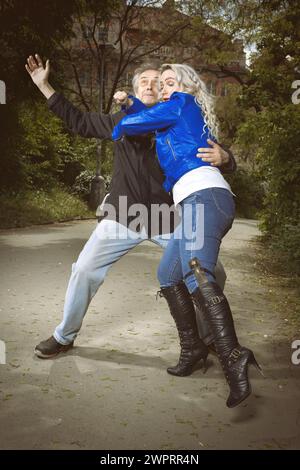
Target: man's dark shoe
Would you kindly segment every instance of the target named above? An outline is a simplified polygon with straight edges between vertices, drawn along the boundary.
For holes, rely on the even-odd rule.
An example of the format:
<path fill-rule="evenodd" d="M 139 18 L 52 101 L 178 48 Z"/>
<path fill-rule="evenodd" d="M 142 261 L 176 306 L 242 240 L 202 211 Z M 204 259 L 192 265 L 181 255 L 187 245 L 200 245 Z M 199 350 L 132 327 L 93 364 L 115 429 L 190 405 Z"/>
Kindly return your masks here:
<path fill-rule="evenodd" d="M 55 338 L 52 336 L 49 338 L 39 343 L 36 347 L 34 353 L 40 358 L 46 359 L 49 358 L 53 357 L 62 352 L 66 352 L 67 351 L 73 347 L 74 342 L 71 342 L 71 343 L 67 345 L 63 345 L 57 342 Z"/>

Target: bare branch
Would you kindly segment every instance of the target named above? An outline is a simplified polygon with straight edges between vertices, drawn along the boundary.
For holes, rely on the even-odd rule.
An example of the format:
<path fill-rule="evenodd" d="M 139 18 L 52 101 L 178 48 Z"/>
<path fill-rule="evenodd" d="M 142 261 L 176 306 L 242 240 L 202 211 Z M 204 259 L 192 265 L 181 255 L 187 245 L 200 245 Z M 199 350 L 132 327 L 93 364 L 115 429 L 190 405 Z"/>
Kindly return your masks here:
<path fill-rule="evenodd" d="M 71 49 L 66 47 L 61 43 L 57 43 L 58 47 L 62 50 L 65 55 L 69 64 L 71 65 L 78 90 L 78 94 L 80 95 L 82 103 L 85 107 L 87 111 L 89 110 L 89 106 L 85 99 L 82 89 L 79 77 L 79 74 L 76 66 L 76 62 L 74 61 L 71 53 Z"/>

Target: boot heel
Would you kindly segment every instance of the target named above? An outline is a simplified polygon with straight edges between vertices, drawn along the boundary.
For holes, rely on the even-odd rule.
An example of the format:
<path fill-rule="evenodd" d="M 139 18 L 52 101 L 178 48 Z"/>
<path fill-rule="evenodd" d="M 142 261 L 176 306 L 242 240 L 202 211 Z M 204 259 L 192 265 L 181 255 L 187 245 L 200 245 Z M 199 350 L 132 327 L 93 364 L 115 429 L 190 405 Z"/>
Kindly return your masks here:
<path fill-rule="evenodd" d="M 209 351 L 207 351 L 207 353 L 203 358 L 202 356 L 203 366 L 203 373 L 204 375 L 207 371 L 209 367 L 207 360 L 208 354 L 209 356 Z"/>
<path fill-rule="evenodd" d="M 206 374 L 207 371 L 209 366 L 207 360 L 207 358 L 203 359 L 203 374 Z"/>
<path fill-rule="evenodd" d="M 252 353 L 249 360 L 249 364 L 250 364 L 256 367 L 256 368 L 263 377 L 265 377 L 265 376 L 261 367 L 256 360 L 254 355 L 253 352 Z"/>

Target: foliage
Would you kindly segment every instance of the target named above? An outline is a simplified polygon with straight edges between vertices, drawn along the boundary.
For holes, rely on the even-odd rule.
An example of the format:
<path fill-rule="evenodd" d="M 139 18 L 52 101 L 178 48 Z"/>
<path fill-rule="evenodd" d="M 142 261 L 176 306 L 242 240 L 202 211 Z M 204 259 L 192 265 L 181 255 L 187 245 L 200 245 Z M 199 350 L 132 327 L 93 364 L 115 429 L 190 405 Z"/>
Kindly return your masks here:
<path fill-rule="evenodd" d="M 239 167 L 233 175 L 226 175 L 226 179 L 229 181 L 232 191 L 236 196 L 235 200 L 236 206 L 236 213 L 238 217 L 257 219 L 261 211 L 264 194 L 264 189 L 261 180 L 255 172 L 245 168 Z"/>
<path fill-rule="evenodd" d="M 36 0 L 2 0 L 0 3 L 0 41 L 1 45 L 0 58 L 0 79 L 4 80 L 7 86 L 7 103 L 13 103 L 17 99 L 19 100 L 34 94 L 34 89 L 25 71 L 24 64 L 29 54 L 33 54 L 41 50 L 50 58 L 54 58 L 55 54 L 55 49 L 54 45 L 55 41 L 64 39 L 72 35 L 72 13 L 74 12 L 75 2 L 71 0 L 62 1 L 58 0 L 43 0 L 43 2 Z"/>
<path fill-rule="evenodd" d="M 233 38 L 243 38 L 245 44 L 255 46 L 249 69 L 243 80 L 241 89 L 228 88 L 228 95 L 220 100 L 217 109 L 223 133 L 222 141 L 232 144 L 240 159 L 246 161 L 245 170 L 239 171 L 230 180 L 236 194 L 239 211 L 246 215 L 248 206 L 262 206 L 258 212 L 266 246 L 274 252 L 274 258 L 284 260 L 283 267 L 299 274 L 300 259 L 299 254 L 300 237 L 299 228 L 300 204 L 299 179 L 300 153 L 300 104 L 292 104 L 293 84 L 300 79 L 300 4 L 291 0 L 247 0 L 220 2 L 202 2 L 181 0 L 176 3 L 187 6 L 195 14 L 200 13 L 210 26 L 216 27 Z M 212 60 L 222 66 L 222 57 L 216 52 Z M 200 28 L 205 32 L 205 24 L 197 19 Z M 244 208 L 239 206 L 244 200 L 246 204 Z"/>
<path fill-rule="evenodd" d="M 93 171 L 87 170 L 83 170 L 76 178 L 73 187 L 73 191 L 77 194 L 84 198 L 86 200 L 87 200 L 90 192 L 92 179 L 93 179 L 95 175 Z"/>
<path fill-rule="evenodd" d="M 265 241 L 270 253 L 272 251 L 273 260 L 280 268 L 281 273 L 295 274 L 300 276 L 300 224 L 296 222 L 290 223 L 284 223 L 273 232 L 271 237 L 268 237 Z"/>
<path fill-rule="evenodd" d="M 57 186 L 46 192 L 42 190 L 30 190 L 18 192 L 13 192 L 4 194 L 0 194 L 0 204 L 1 208 L 0 215 L 0 228 L 11 228 L 27 226 L 33 224 L 40 224 L 47 223 L 69 219 L 82 218 L 90 218 L 94 217 L 94 213 L 90 212 L 87 208 L 86 204 L 82 202 L 79 198 L 71 194 L 62 187 Z"/>
<path fill-rule="evenodd" d="M 50 112 L 44 102 L 33 103 L 29 100 L 20 104 L 17 109 L 17 127 L 16 140 L 10 139 L 7 143 L 7 148 L 2 144 L 4 159 L 0 159 L 0 182 L 2 191 L 11 189 L 26 188 L 49 189 L 59 180 L 68 186 L 72 186 L 77 176 L 84 168 L 89 166 L 91 170 L 95 165 L 96 143 L 94 139 L 88 140 L 73 136 L 65 132 L 63 123 Z M 8 159 L 13 158 L 13 166 Z"/>
<path fill-rule="evenodd" d="M 238 211 L 253 218 L 261 204 L 259 215 L 266 242 L 296 272 L 299 264 L 299 192 L 298 188 L 300 151 L 299 135 L 300 121 L 300 105 L 291 103 L 292 83 L 300 79 L 300 4 L 291 0 L 246 0 L 219 2 L 215 0 L 178 0 L 165 2 L 150 0 L 124 2 L 120 0 L 81 0 L 62 2 L 58 0 L 36 1 L 7 0 L 0 3 L 1 77 L 7 82 L 8 105 L 0 107 L 0 179 L 1 191 L 17 190 L 21 192 L 33 188 L 43 191 L 61 183 L 82 194 L 86 194 L 89 177 L 95 171 L 96 141 L 76 138 L 66 133 L 61 123 L 53 117 L 42 103 L 32 103 L 30 97 L 36 99 L 36 92 L 24 70 L 24 62 L 28 54 L 40 50 L 43 56 L 67 61 L 74 73 L 79 63 L 71 48 L 60 49 L 60 45 L 73 36 L 73 19 L 76 18 L 79 32 L 86 42 L 85 53 L 90 65 L 94 64 L 98 81 L 105 55 L 117 65 L 112 89 L 103 94 L 107 112 L 111 109 L 112 93 L 130 63 L 138 63 L 154 51 L 151 36 L 155 28 L 159 41 L 156 50 L 167 43 L 179 48 L 196 38 L 199 42 L 198 50 L 207 69 L 216 69 L 217 76 L 228 76 L 227 61 L 235 59 L 236 45 L 242 38 L 246 44 L 255 44 L 255 51 L 252 55 L 250 67 L 240 80 L 241 88 L 228 87 L 228 94 L 221 99 L 217 112 L 220 119 L 225 143 L 234 145 L 239 157 L 246 162 L 246 167 L 230 178 L 233 189 L 237 194 Z M 116 26 L 112 46 L 104 50 L 99 41 L 98 30 L 112 20 Z M 109 177 L 112 165 L 112 145 L 104 143 L 101 173 Z M 168 14 L 155 24 L 146 6 L 157 7 L 162 4 Z M 63 86 L 65 69 L 59 61 L 54 74 Z M 75 94 L 89 110 L 88 97 L 83 95 L 79 80 Z M 179 7 L 186 15 L 181 21 L 175 11 Z M 144 31 L 137 42 L 133 31 Z M 223 33 L 216 35 L 216 28 Z"/>
<path fill-rule="evenodd" d="M 124 85 L 124 77 L 130 65 L 135 67 L 142 62 L 149 59 L 153 53 L 157 52 L 164 46 L 177 40 L 183 30 L 190 27 L 190 18 L 179 14 L 171 1 L 165 4 L 159 0 L 133 0 L 129 1 L 117 0 L 106 0 L 101 2 L 93 0 L 76 0 L 76 6 L 73 17 L 73 30 L 78 40 L 66 41 L 56 40 L 57 57 L 60 69 L 67 70 L 69 80 L 66 84 L 62 83 L 64 91 L 69 93 L 88 111 L 96 106 L 107 113 L 111 111 L 114 94 L 120 84 Z M 97 85 L 89 79 L 90 87 L 85 82 L 85 77 L 82 71 L 83 67 L 87 67 L 96 78 Z M 110 87 L 103 85 L 104 81 L 102 78 L 105 71 L 110 73 Z M 163 15 L 157 16 L 158 8 L 166 9 Z"/>
<path fill-rule="evenodd" d="M 286 106 L 276 107 L 272 109 L 266 109 L 248 119 L 240 128 L 238 134 L 238 141 L 241 147 L 251 145 L 251 141 L 256 141 L 256 148 L 255 159 L 258 171 L 265 188 L 264 207 L 261 226 L 265 232 L 271 233 L 281 226 L 282 222 L 289 223 L 298 222 L 300 214 L 300 196 L 299 189 L 300 167 L 300 107 L 288 103 Z"/>
<path fill-rule="evenodd" d="M 268 2 L 264 8 L 265 15 L 261 22 L 257 37 L 257 50 L 252 59 L 250 80 L 243 90 L 240 105 L 245 111 L 245 117 L 238 130 L 235 142 L 256 168 L 265 190 L 260 220 L 266 243 L 274 250 L 274 255 L 285 260 L 282 266 L 299 274 L 300 258 L 299 254 L 300 236 L 299 226 L 300 212 L 300 194 L 299 189 L 300 167 L 300 106 L 292 102 L 292 84 L 298 77 L 300 50 L 300 6 L 293 1 L 277 1 Z"/>

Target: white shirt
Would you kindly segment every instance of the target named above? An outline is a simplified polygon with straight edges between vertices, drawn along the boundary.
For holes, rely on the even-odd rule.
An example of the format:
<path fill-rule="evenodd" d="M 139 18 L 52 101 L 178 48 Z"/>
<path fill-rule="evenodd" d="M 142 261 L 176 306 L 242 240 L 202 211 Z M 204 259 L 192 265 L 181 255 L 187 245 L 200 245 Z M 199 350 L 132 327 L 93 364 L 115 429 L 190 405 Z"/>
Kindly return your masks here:
<path fill-rule="evenodd" d="M 234 195 L 231 190 L 230 186 L 223 176 L 218 168 L 210 166 L 203 166 L 190 171 L 189 171 L 182 176 L 175 184 L 173 188 L 173 198 L 175 206 L 179 204 L 180 202 L 193 193 L 201 190 L 214 187 L 223 188 L 228 190 Z"/>

